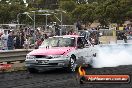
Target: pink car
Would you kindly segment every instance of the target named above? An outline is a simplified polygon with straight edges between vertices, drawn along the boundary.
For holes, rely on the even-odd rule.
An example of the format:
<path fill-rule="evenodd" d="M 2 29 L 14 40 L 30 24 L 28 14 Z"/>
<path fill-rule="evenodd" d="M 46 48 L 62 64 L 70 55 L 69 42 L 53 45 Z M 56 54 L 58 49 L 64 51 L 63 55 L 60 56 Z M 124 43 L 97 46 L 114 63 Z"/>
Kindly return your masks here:
<path fill-rule="evenodd" d="M 31 52 L 27 54 L 25 62 L 29 72 L 31 73 L 38 72 L 38 71 L 50 69 L 63 68 L 69 71 L 74 72 L 77 66 L 84 65 L 92 64 L 92 58 L 93 58 L 95 53 L 94 51 L 94 47 L 89 45 L 86 39 L 82 36 L 74 35 L 66 35 L 64 36 L 56 36 L 49 38 L 43 42 L 39 48 L 39 49 L 34 50 Z"/>

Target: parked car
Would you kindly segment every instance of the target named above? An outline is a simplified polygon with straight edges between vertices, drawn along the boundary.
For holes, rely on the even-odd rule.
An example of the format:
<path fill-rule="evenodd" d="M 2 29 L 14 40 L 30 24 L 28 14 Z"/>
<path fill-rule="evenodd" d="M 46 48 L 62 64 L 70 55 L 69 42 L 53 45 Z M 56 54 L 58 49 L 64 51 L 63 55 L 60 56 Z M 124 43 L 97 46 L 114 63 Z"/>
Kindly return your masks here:
<path fill-rule="evenodd" d="M 95 55 L 94 47 L 90 45 L 87 41 L 83 36 L 75 35 L 67 35 L 63 36 L 56 36 L 46 39 L 39 48 L 39 49 L 34 50 L 27 54 L 25 62 L 26 62 L 26 66 L 29 72 L 32 73 L 37 72 L 43 70 L 59 68 L 63 68 L 67 70 L 67 71 L 74 72 L 76 68 L 77 67 L 81 65 L 81 66 L 90 65 L 92 64 L 92 59 Z"/>

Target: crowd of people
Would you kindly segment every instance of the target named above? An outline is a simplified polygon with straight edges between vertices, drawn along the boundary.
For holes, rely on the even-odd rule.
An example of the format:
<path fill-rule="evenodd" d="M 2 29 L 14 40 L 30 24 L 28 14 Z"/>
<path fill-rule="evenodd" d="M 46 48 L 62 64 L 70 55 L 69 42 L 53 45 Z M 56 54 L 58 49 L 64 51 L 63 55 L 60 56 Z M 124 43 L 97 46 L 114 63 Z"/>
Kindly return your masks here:
<path fill-rule="evenodd" d="M 0 43 L 1 47 L 1 50 L 6 50 L 21 49 L 34 48 L 38 48 L 44 40 L 45 39 L 49 38 L 47 37 L 49 36 L 45 33 L 37 29 L 35 31 L 30 29 L 31 28 L 24 28 L 26 29 L 22 29 L 18 31 L 14 30 L 10 30 L 8 33 L 8 35 L 6 35 L 3 33 L 0 34 L 0 38 L 1 44 Z"/>
<path fill-rule="evenodd" d="M 129 38 L 127 37 L 132 35 L 132 28 L 130 24 L 130 26 L 126 26 L 118 27 L 117 30 L 116 35 L 117 33 L 117 40 L 124 40 L 124 43 L 127 43 L 127 41 Z M 119 29 L 122 28 L 121 30 Z"/>
<path fill-rule="evenodd" d="M 43 32 L 43 30 L 39 30 L 37 29 L 34 31 L 28 28 L 24 28 L 26 29 L 20 29 L 22 30 L 15 32 L 17 31 L 9 31 L 9 34 L 7 35 L 1 34 L 0 38 L 2 42 L 2 50 L 6 50 L 21 49 L 26 49 L 33 48 L 37 49 L 42 43 L 43 41 L 49 37 L 54 36 L 53 34 L 48 34 Z M 99 44 L 99 38 L 98 40 L 99 35 L 98 35 L 99 33 L 97 31 L 93 30 L 89 33 L 91 34 L 85 33 L 85 31 L 80 34 L 80 35 L 85 37 L 87 41 L 88 40 L 92 43 L 90 44 L 95 44 L 95 45 Z M 79 33 L 75 32 L 75 30 L 73 29 L 71 29 L 67 31 L 68 32 L 64 34 L 66 35 L 76 35 Z"/>
<path fill-rule="evenodd" d="M 49 37 L 56 35 L 57 35 L 61 32 L 57 32 L 53 33 L 54 32 L 47 33 L 43 30 L 37 29 L 34 30 L 29 28 L 23 28 L 25 29 L 16 30 L 12 30 L 8 32 L 8 35 L 3 34 L 5 33 L 0 33 L 0 50 L 6 50 L 21 49 L 26 49 L 33 48 L 37 49 L 42 43 L 43 41 Z M 84 35 L 91 43 L 92 44 L 96 45 L 100 43 L 99 41 L 99 37 L 100 35 L 98 30 L 100 29 L 90 29 L 92 30 L 88 32 L 90 33 L 82 32 L 83 37 Z M 124 29 L 121 32 L 120 29 L 116 29 L 118 30 L 116 36 L 117 34 L 117 39 L 124 40 L 125 43 L 127 43 L 127 35 L 130 34 L 132 35 L 132 28 L 127 26 L 122 28 Z M 65 34 L 75 35 L 78 34 L 74 29 L 71 29 L 64 33 Z M 82 29 L 85 31 L 88 29 Z M 80 30 L 79 28 L 78 30 Z M 81 34 L 81 31 L 80 32 Z"/>
<path fill-rule="evenodd" d="M 51 30 L 51 32 L 47 32 L 42 29 L 37 29 L 37 28 L 34 30 L 30 28 L 23 28 L 25 29 L 13 30 L 8 31 L 8 35 L 6 35 L 3 33 L 0 34 L 0 50 L 6 50 L 21 49 L 29 49 L 33 48 L 33 49 L 35 48 L 36 49 L 41 45 L 43 41 L 49 37 L 51 37 L 55 35 L 59 35 L 60 32 L 55 32 L 54 34 Z M 66 35 L 67 34 L 71 34 L 69 35 L 74 34 L 74 35 L 76 34 L 72 28 L 71 30 L 70 30 L 66 33 L 64 34 L 63 32 L 62 34 Z"/>

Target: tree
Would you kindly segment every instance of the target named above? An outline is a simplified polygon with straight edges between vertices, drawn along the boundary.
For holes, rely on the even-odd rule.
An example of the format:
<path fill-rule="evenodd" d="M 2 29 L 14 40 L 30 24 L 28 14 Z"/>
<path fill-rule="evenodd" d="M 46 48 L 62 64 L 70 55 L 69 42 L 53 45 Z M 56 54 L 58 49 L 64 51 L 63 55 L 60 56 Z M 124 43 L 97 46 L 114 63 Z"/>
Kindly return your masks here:
<path fill-rule="evenodd" d="M 96 6 L 95 4 L 83 4 L 85 5 L 82 4 L 80 5 L 78 5 L 76 9 L 75 7 L 75 9 L 72 13 L 74 18 L 78 19 L 75 21 L 79 20 L 84 22 L 82 23 L 86 23 L 84 24 L 88 23 L 92 23 L 95 19 L 94 15 L 95 11 L 94 13 Z"/>
<path fill-rule="evenodd" d="M 9 0 L 1 0 L 0 3 L 1 4 L 7 4 L 8 2 L 7 1 Z"/>
<path fill-rule="evenodd" d="M 128 20 L 126 19 L 131 19 L 131 15 L 130 15 L 132 10 L 131 9 L 132 5 L 132 1 L 130 0 L 107 0 L 103 3 L 100 3 L 98 7 L 97 6 L 95 13 L 96 11 L 95 15 L 96 13 L 96 19 L 98 19 L 101 24 L 106 25 L 109 23 L 114 23 L 112 22 L 120 24 L 124 22 L 122 21 Z"/>
<path fill-rule="evenodd" d="M 72 1 L 66 1 L 60 2 L 60 8 L 67 11 L 68 12 L 72 12 L 76 7 L 76 3 L 75 2 L 71 0 Z"/>
<path fill-rule="evenodd" d="M 58 9 L 58 6 L 59 0 L 27 0 L 28 6 L 30 8 L 35 7 L 33 8 L 42 9 Z"/>
<path fill-rule="evenodd" d="M 53 10 L 58 9 L 65 10 L 66 12 L 66 14 L 63 14 L 63 18 L 66 20 L 63 20 L 65 24 L 72 23 L 78 20 L 82 21 L 85 23 L 91 23 L 94 21 L 99 21 L 101 24 L 106 25 L 113 22 L 115 23 L 119 23 L 119 24 L 126 20 L 132 19 L 132 0 L 26 0 L 28 3 L 28 7 L 26 7 L 24 2 L 22 1 L 24 0 L 0 0 L 0 22 L 3 23 L 11 22 L 14 20 L 16 20 L 16 17 L 18 13 L 22 13 L 26 11 L 29 11 L 41 9 L 51 9 Z M 39 17 L 35 16 L 38 18 L 37 21 L 42 20 L 42 17 Z M 49 18 L 51 19 L 55 19 L 53 16 Z M 25 16 L 20 16 L 20 18 L 23 18 Z"/>
<path fill-rule="evenodd" d="M 44 7 L 44 0 L 27 0 L 28 6 L 28 8 L 38 8 L 38 9 L 42 7 L 43 5 Z"/>
<path fill-rule="evenodd" d="M 8 21 L 9 17 L 9 6 L 6 4 L 0 4 L 0 9 L 1 7 L 0 12 L 0 23 L 4 23 Z"/>
<path fill-rule="evenodd" d="M 27 11 L 27 9 L 24 5 L 24 4 L 21 3 L 24 1 L 18 0 L 18 1 L 16 0 L 10 0 L 8 3 L 7 0 L 5 4 L 4 0 L 3 0 L 1 1 L 0 2 L 0 9 L 1 7 L 0 12 L 0 23 L 9 23 L 14 21 L 15 20 L 16 22 L 17 18 L 16 20 L 17 16 L 18 13 L 22 13 L 26 11 Z M 17 2 L 19 1 L 20 1 L 21 2 Z"/>
<path fill-rule="evenodd" d="M 17 4 L 21 5 L 25 5 L 24 1 L 22 0 L 9 0 L 9 2 L 8 3 L 16 5 Z"/>
<path fill-rule="evenodd" d="M 125 20 L 132 19 L 132 14 L 131 16 L 132 8 L 132 0 L 119 0 L 117 4 L 118 4 L 119 8 L 120 14 L 121 19 L 120 20 L 122 19 L 124 21 Z"/>

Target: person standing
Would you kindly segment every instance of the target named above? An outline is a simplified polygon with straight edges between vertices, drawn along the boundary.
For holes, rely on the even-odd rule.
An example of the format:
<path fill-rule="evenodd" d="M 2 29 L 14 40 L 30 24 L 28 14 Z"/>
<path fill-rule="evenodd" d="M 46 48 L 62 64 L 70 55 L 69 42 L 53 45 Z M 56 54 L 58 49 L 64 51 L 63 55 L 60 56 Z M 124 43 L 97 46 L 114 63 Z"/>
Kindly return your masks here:
<path fill-rule="evenodd" d="M 124 41 L 124 43 L 127 43 L 127 33 L 122 33 L 122 37 Z"/>
<path fill-rule="evenodd" d="M 7 44 L 8 50 L 13 50 L 14 48 L 14 41 L 13 32 L 11 30 L 8 36 Z"/>
<path fill-rule="evenodd" d="M 5 35 L 3 32 L 3 35 L 1 37 L 2 44 L 2 48 L 3 50 L 7 50 L 8 49 L 7 45 L 8 35 Z"/>
<path fill-rule="evenodd" d="M 20 39 L 19 35 L 20 37 L 19 33 L 18 33 L 15 38 L 16 38 L 15 43 L 15 49 L 19 49 L 20 47 Z"/>
<path fill-rule="evenodd" d="M 2 50 L 2 37 L 1 37 L 3 34 L 4 33 L 0 33 L 0 46 L 0 50 Z"/>
<path fill-rule="evenodd" d="M 20 37 L 19 35 L 20 41 L 20 49 L 23 49 L 24 41 L 25 41 L 24 34 L 23 32 L 20 32 Z"/>

